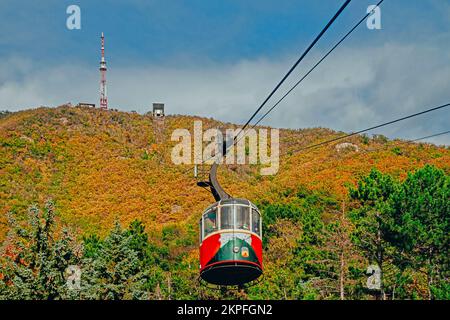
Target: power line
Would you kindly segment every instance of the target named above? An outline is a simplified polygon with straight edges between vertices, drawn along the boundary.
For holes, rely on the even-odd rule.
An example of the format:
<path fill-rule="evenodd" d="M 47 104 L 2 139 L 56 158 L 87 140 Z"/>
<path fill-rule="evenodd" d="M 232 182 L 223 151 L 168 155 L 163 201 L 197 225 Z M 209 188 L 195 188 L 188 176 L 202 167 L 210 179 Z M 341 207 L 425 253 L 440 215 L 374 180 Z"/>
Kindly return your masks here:
<path fill-rule="evenodd" d="M 306 150 L 318 147 L 327 144 L 344 139 L 363 133 L 368 131 L 389 125 L 395 123 L 408 119 L 424 114 L 431 112 L 448 107 L 450 103 L 448 103 L 443 105 L 435 107 L 416 113 L 400 118 L 390 121 L 377 125 L 361 130 L 342 136 L 331 139 L 315 144 L 298 149 L 294 151 L 290 151 L 290 153 L 295 153 Z"/>
<path fill-rule="evenodd" d="M 335 44 L 290 90 L 289 90 L 250 128 L 253 128 L 257 125 L 302 82 L 339 46 L 344 41 L 348 38 L 361 23 L 365 21 L 372 12 L 368 12 L 363 18 L 358 21 L 356 25 Z M 238 141 L 235 140 L 245 129 L 281 85 L 306 55 L 334 21 L 346 7 L 350 1 L 347 1 L 340 9 L 305 52 L 283 78 L 280 82 L 240 130 L 238 135 L 235 136 L 233 145 L 246 135 L 244 133 Z M 450 106 L 450 103 L 439 106 L 416 113 L 378 125 L 349 134 L 299 149 L 292 152 L 298 152 L 310 149 L 334 142 L 372 130 L 421 115 Z M 408 142 L 413 142 L 447 134 L 450 133 L 450 131 L 443 132 L 411 140 Z M 385 0 L 380 0 L 376 6 L 380 6 Z M 209 160 L 209 159 L 202 161 L 203 163 Z"/>
<path fill-rule="evenodd" d="M 409 140 L 409 142 L 414 142 L 427 139 L 443 135 L 449 134 L 450 133 L 450 129 L 449 131 L 445 131 L 445 132 L 438 133 L 431 135 L 419 138 L 413 140 Z"/>
<path fill-rule="evenodd" d="M 397 141 L 396 143 L 388 145 L 384 145 L 380 148 L 371 149 L 362 151 L 363 153 L 367 153 L 379 151 L 382 149 L 389 147 L 397 146 L 402 144 L 405 143 L 411 143 L 439 136 L 445 135 L 450 133 L 450 130 L 446 131 L 430 135 L 414 139 L 410 140 L 405 140 Z"/>
<path fill-rule="evenodd" d="M 315 144 L 292 151 L 286 151 L 289 153 L 298 153 L 298 152 L 310 149 L 317 147 L 337 141 L 351 137 L 365 132 L 385 126 L 398 122 L 418 116 L 424 114 L 445 108 L 450 106 L 450 103 L 435 107 L 416 113 L 400 118 L 387 122 L 374 126 L 352 133 L 339 137 L 331 139 Z M 443 135 L 450 133 L 450 129 L 449 131 L 442 132 L 408 141 L 406 142 L 414 142 Z M 190 169 L 183 172 L 184 174 L 192 169 Z"/>
<path fill-rule="evenodd" d="M 281 103 L 291 92 L 311 74 L 324 60 L 352 34 L 369 16 L 372 12 L 369 12 L 356 23 L 337 43 L 317 62 L 300 80 L 296 82 L 294 86 L 290 89 L 259 119 L 256 123 L 251 126 L 251 129 L 255 128 L 261 121 Z M 380 0 L 376 6 L 379 7 L 385 0 Z M 236 144 L 246 135 L 244 134 L 237 140 Z"/>
<path fill-rule="evenodd" d="M 271 92 L 261 105 L 260 105 L 249 119 L 244 125 L 236 136 L 234 140 L 236 141 L 236 137 L 238 137 L 241 132 L 246 128 L 253 119 L 265 105 L 268 101 L 284 82 L 314 46 L 344 10 L 352 0 L 347 0 L 340 8 L 332 18 L 322 30 L 316 37 L 314 40 L 300 57 L 294 64 L 281 80 Z"/>
<path fill-rule="evenodd" d="M 253 128 L 257 125 L 275 108 L 301 83 L 335 50 L 344 41 L 352 34 L 357 27 L 368 18 L 371 13 L 371 11 L 358 21 L 356 25 L 335 44 L 317 63 L 289 90 L 262 116 L 251 128 Z M 385 0 L 380 0 L 376 6 L 379 7 Z"/>
<path fill-rule="evenodd" d="M 233 140 L 233 144 L 229 145 L 225 150 L 225 152 L 230 148 L 235 145 L 242 138 L 237 139 L 263 107 L 279 88 L 294 70 L 298 65 L 306 56 L 315 45 L 330 27 L 340 15 L 352 0 L 346 0 L 345 2 L 316 37 L 313 41 L 289 70 L 268 96 L 239 131 L 235 136 Z M 209 158 L 201 161 L 201 164 L 213 158 L 214 157 Z M 188 172 L 190 170 L 186 170 L 184 173 Z"/>
<path fill-rule="evenodd" d="M 317 63 L 283 96 L 250 128 L 254 128 L 258 124 L 285 98 L 304 80 L 344 41 L 348 38 L 361 23 L 367 19 L 371 12 L 368 12 L 363 18 L 358 21 L 356 25 L 339 40 Z M 368 131 L 392 124 L 401 121 L 450 106 L 450 104 L 446 104 L 441 106 L 436 107 L 417 113 L 397 119 L 375 126 L 352 133 L 316 144 L 299 149 L 293 152 L 298 152 L 320 146 L 356 135 Z M 273 90 L 269 96 L 251 117 L 240 131 L 238 135 L 236 135 L 235 140 L 260 110 L 275 92 Z M 292 71 L 296 66 L 295 64 L 274 90 L 276 90 Z M 244 134 L 238 139 L 240 140 L 234 142 L 233 145 L 240 141 L 246 135 Z M 380 6 L 385 0 L 380 0 L 376 6 Z M 413 141 L 421 140 L 428 137 L 424 137 Z M 444 132 L 438 135 L 446 134 Z M 203 163 L 210 159 L 206 159 Z M 336 14 L 334 18 L 337 18 Z M 341 11 L 342 13 L 343 7 Z"/>
<path fill-rule="evenodd" d="M 410 140 L 404 140 L 398 141 L 392 144 L 387 145 L 383 145 L 381 148 L 377 148 L 373 149 L 363 150 L 362 153 L 366 154 L 368 153 L 380 151 L 383 149 L 399 146 L 404 143 L 412 143 L 430 138 L 431 138 L 448 134 L 450 133 L 450 130 L 442 132 L 418 138 Z"/>

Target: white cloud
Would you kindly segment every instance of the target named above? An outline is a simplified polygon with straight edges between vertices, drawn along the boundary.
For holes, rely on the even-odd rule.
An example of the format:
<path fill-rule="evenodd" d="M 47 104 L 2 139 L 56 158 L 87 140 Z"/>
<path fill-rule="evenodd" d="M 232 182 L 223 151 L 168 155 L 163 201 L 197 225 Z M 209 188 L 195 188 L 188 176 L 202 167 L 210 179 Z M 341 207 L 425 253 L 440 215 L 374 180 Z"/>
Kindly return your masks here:
<path fill-rule="evenodd" d="M 288 127 L 293 128 L 319 126 L 346 131 L 354 131 L 444 103 L 449 102 L 450 66 L 448 62 L 449 55 L 444 47 L 438 44 L 422 46 L 393 43 L 388 43 L 380 47 L 352 48 L 341 48 L 331 56 L 301 85 L 277 107 L 264 123 L 278 127 Z M 168 113 L 194 114 L 216 118 L 220 120 L 242 123 L 249 117 L 294 61 L 296 57 L 285 57 L 275 61 L 261 59 L 225 65 L 200 65 L 180 67 L 164 67 L 149 65 L 123 68 L 109 65 L 108 78 L 108 92 L 110 106 L 125 110 L 149 111 L 152 102 L 158 101 L 165 102 Z M 98 66 L 52 66 L 45 69 L 39 67 L 38 62 L 25 59 L 11 58 L 0 61 L 0 109 L 16 110 L 41 105 L 56 105 L 71 101 L 75 103 L 80 101 L 98 103 Z M 391 137 L 415 138 L 450 129 L 449 108 L 431 114 L 378 130 Z M 287 83 L 292 84 L 308 68 L 302 65 Z M 431 141 L 449 145 L 450 136 L 442 136 Z M 314 59 L 308 59 L 310 65 L 318 58 Z"/>

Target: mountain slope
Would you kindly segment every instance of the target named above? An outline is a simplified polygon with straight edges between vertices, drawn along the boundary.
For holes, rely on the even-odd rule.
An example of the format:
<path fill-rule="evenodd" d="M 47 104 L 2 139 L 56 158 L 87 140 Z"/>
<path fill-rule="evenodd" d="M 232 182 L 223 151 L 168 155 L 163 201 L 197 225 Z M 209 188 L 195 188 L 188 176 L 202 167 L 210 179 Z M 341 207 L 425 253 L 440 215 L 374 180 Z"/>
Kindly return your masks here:
<path fill-rule="evenodd" d="M 0 218 L 2 239 L 6 231 L 6 215 L 8 211 L 23 213 L 29 205 L 50 198 L 54 200 L 62 220 L 81 234 L 96 232 L 102 234 L 111 228 L 115 220 L 119 219 L 125 225 L 136 218 L 142 220 L 150 231 L 159 231 L 163 225 L 174 223 L 187 223 L 195 225 L 203 209 L 213 201 L 211 195 L 197 186 L 191 172 L 184 173 L 190 166 L 176 166 L 169 159 L 174 142 L 170 141 L 171 133 L 177 128 L 193 129 L 193 120 L 203 120 L 203 128 L 230 126 L 211 119 L 186 116 L 167 116 L 163 124 L 156 124 L 150 115 L 144 115 L 113 111 L 104 112 L 98 109 L 62 106 L 57 108 L 41 108 L 8 114 L 0 118 Z M 398 141 L 388 141 L 382 137 L 368 138 L 356 136 L 345 141 L 358 146 L 359 152 L 349 147 L 339 151 L 332 145 L 293 154 L 289 151 L 333 137 L 340 133 L 326 129 L 280 130 L 281 157 L 279 173 L 274 176 L 260 176 L 258 165 L 222 166 L 219 173 L 219 178 L 225 189 L 235 197 L 246 197 L 256 203 L 269 203 L 277 201 L 280 193 L 301 188 L 320 191 L 339 199 L 346 197 L 347 183 L 353 183 L 373 167 L 402 178 L 407 172 L 429 163 L 450 172 L 450 153 L 448 149 L 428 144 L 416 144 Z"/>

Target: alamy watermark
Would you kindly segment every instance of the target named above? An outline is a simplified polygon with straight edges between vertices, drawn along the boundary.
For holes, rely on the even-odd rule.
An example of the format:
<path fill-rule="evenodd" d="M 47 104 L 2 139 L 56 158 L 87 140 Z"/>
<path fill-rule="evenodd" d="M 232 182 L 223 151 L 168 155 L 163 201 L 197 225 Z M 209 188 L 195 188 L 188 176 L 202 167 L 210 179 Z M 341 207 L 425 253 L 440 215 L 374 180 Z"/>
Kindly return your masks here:
<path fill-rule="evenodd" d="M 203 132 L 203 126 L 202 121 L 194 121 L 193 137 L 188 129 L 178 129 L 174 130 L 171 136 L 171 140 L 179 142 L 172 148 L 171 156 L 172 162 L 177 165 L 182 164 L 211 164 L 215 162 L 229 164 L 247 164 L 260 164 L 263 166 L 260 171 L 260 175 L 273 175 L 277 173 L 279 168 L 279 129 L 249 129 L 242 131 L 239 129 L 226 129 L 223 135 L 223 131 L 215 128 L 208 129 Z M 204 148 L 204 142 L 208 143 Z M 226 150 L 224 157 L 223 150 Z M 268 135 L 270 130 L 270 140 Z"/>
<path fill-rule="evenodd" d="M 66 13 L 69 15 L 66 20 L 66 27 L 70 30 L 75 30 L 73 29 L 80 30 L 81 28 L 81 10 L 79 6 L 77 5 L 69 5 L 66 10 Z"/>
<path fill-rule="evenodd" d="M 76 265 L 69 265 L 65 271 L 66 275 L 66 284 L 69 290 L 80 290 L 81 286 L 81 276 L 82 272 L 80 267 Z"/>
<path fill-rule="evenodd" d="M 367 9 L 367 13 L 370 14 L 367 19 L 366 22 L 367 28 L 370 30 L 380 30 L 381 28 L 381 10 L 379 6 L 375 5 L 370 5 Z"/>
<path fill-rule="evenodd" d="M 379 266 L 375 264 L 373 265 L 368 266 L 366 273 L 369 276 L 367 280 L 367 288 L 371 290 L 380 290 L 381 286 L 381 270 Z"/>

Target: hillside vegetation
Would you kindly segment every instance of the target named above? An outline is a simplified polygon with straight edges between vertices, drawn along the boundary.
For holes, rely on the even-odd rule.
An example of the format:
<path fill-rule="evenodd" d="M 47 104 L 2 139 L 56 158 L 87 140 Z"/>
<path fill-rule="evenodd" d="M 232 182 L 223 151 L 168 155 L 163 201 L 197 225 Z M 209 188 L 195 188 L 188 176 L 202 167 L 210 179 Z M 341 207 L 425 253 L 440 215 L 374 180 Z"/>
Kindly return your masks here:
<path fill-rule="evenodd" d="M 30 288 L 7 293 L 14 298 L 31 291 L 29 298 L 94 298 L 98 299 L 173 298 L 323 299 L 346 298 L 449 298 L 447 250 L 448 234 L 450 151 L 446 148 L 424 143 L 412 143 L 389 140 L 382 136 L 355 136 L 345 141 L 358 147 L 337 148 L 334 144 L 297 153 L 290 151 L 343 134 L 326 128 L 280 130 L 280 168 L 276 176 L 260 176 L 259 165 L 229 165 L 220 167 L 219 178 L 224 188 L 235 197 L 248 198 L 262 209 L 264 223 L 265 277 L 258 286 L 238 291 L 217 291 L 204 288 L 197 284 L 198 264 L 198 220 L 202 212 L 214 200 L 210 194 L 196 185 L 190 166 L 172 164 L 170 156 L 174 144 L 169 137 L 175 128 L 184 128 L 193 131 L 193 121 L 202 119 L 204 128 L 237 127 L 210 119 L 188 116 L 167 116 L 163 122 L 155 122 L 150 115 L 61 106 L 57 108 L 41 108 L 5 114 L 0 119 L 0 238 L 5 241 L 2 258 L 10 261 L 3 264 L 0 276 L 6 288 L 21 288 L 29 283 Z M 86 289 L 81 293 L 61 289 L 63 270 L 70 264 L 84 265 Z M 385 288 L 376 294 L 365 289 L 365 268 L 373 262 L 385 265 Z M 405 215 L 419 211 L 433 212 L 442 224 L 430 227 L 426 219 Z M 442 230 L 444 237 L 412 241 L 410 232 L 434 234 L 437 229 Z M 381 231 L 385 237 L 369 246 L 361 243 Z M 437 199 L 433 204 L 410 203 L 408 199 Z M 39 264 L 33 254 L 45 255 L 49 265 Z M 30 268 L 35 272 L 19 281 L 17 275 Z M 56 262 L 59 250 L 67 251 L 67 260 Z M 128 265 L 119 270 L 114 266 L 124 259 Z M 45 242 L 44 250 L 29 244 Z M 60 276 L 51 276 L 41 270 L 52 270 Z M 423 184 L 428 181 L 431 191 L 426 188 L 414 188 Z M 109 281 L 115 282 L 105 290 L 102 286 Z M 426 262 L 437 267 L 428 271 Z M 421 252 L 427 247 L 433 254 Z M 409 226 L 407 232 L 398 226 Z M 24 230 L 30 234 L 23 239 Z"/>

